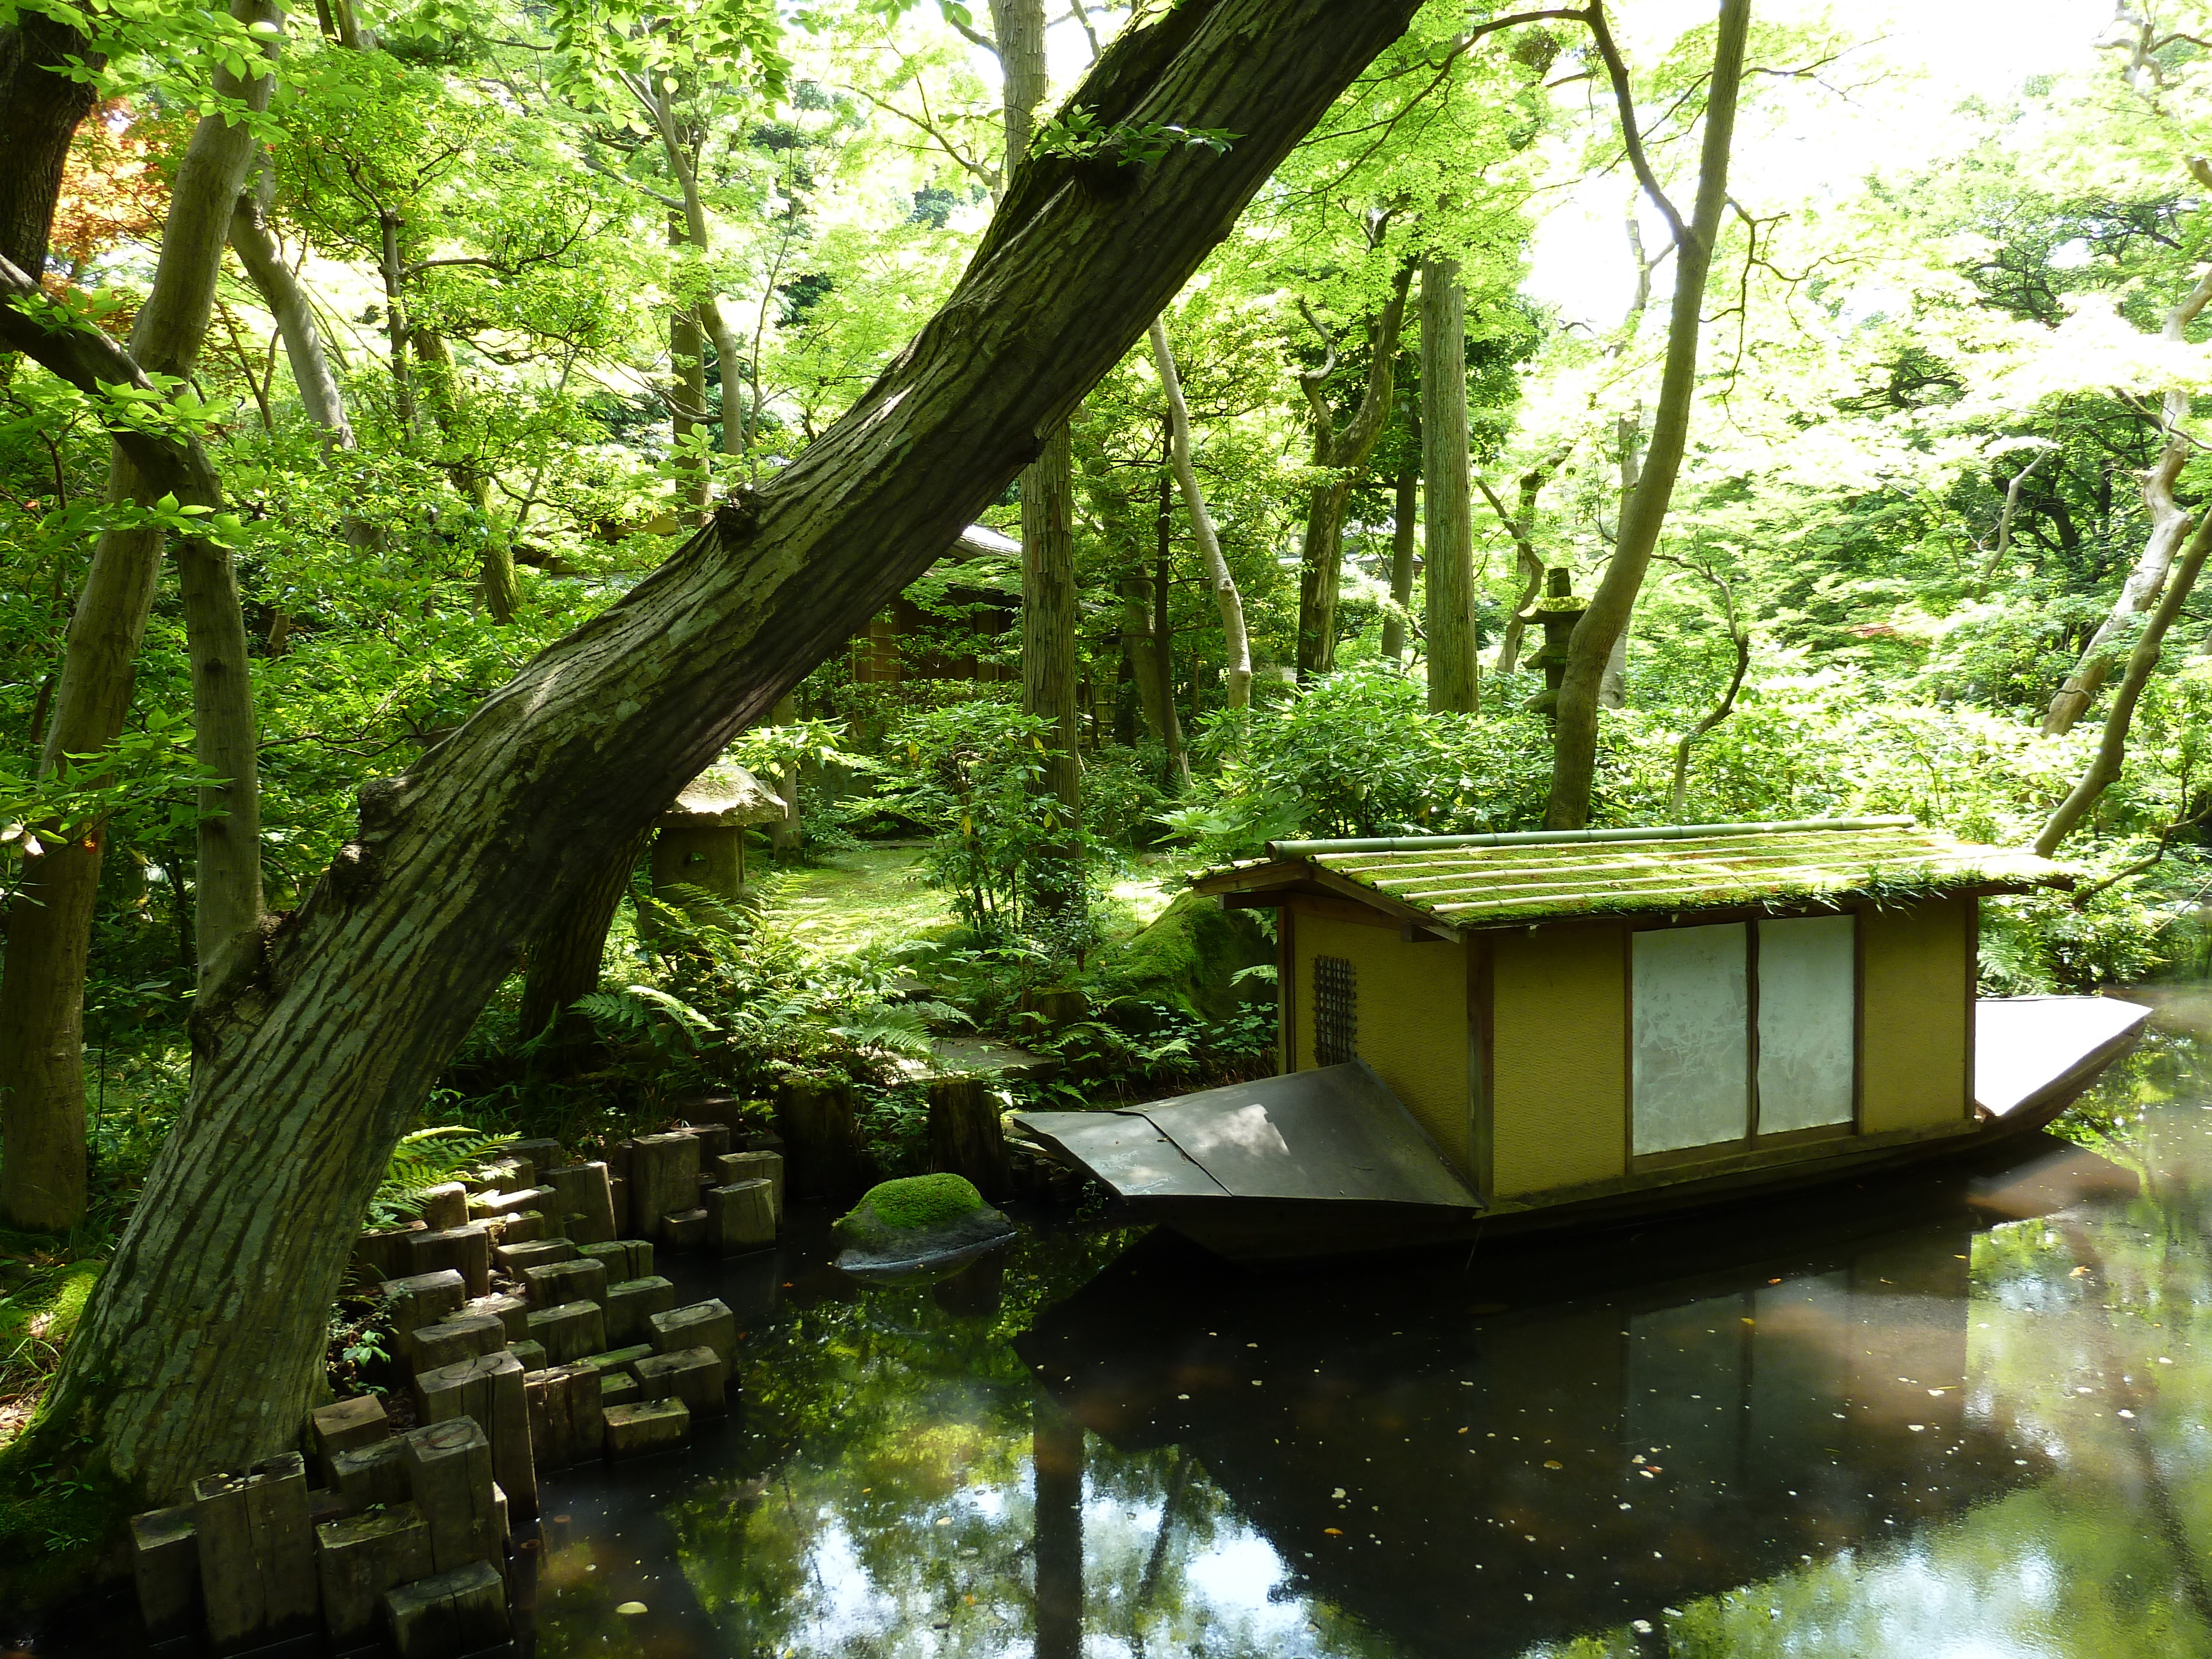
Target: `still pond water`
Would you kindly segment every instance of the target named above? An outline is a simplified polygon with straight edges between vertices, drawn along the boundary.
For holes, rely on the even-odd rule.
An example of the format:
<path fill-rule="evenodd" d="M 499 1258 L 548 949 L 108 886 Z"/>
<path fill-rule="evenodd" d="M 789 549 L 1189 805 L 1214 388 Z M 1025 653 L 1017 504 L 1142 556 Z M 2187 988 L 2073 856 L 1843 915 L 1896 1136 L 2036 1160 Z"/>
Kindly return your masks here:
<path fill-rule="evenodd" d="M 746 1324 L 741 1407 L 680 1457 L 547 1477 L 532 1613 L 536 1655 L 680 1659 L 1342 1656 L 1376 1659 L 1525 1656 L 2212 1656 L 2212 994 L 2172 998 L 2151 1039 L 2084 1103 L 2118 1133 L 2101 1158 L 2054 1139 L 2008 1166 L 1896 1177 L 1571 1245 L 1485 1246 L 1410 1265 L 1255 1273 L 1224 1267 L 1162 1234 L 1061 1232 L 933 1288 L 862 1290 L 830 1267 L 818 1231 L 776 1255 L 691 1267 L 684 1292 L 723 1295 Z"/>

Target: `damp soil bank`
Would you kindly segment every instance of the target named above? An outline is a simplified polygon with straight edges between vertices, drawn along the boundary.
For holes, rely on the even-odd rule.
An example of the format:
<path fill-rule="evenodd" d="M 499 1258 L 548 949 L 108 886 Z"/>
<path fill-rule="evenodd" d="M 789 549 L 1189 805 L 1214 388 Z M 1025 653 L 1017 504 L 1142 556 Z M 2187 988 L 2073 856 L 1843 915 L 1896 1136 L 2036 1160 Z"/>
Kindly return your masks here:
<path fill-rule="evenodd" d="M 732 1261 L 672 1261 L 684 1297 L 720 1295 L 741 1314 L 743 1404 L 678 1455 L 544 1476 L 544 1524 L 515 1579 L 536 1655 L 732 1656 L 1344 1656 L 1344 1659 L 1842 1653 L 1921 1658 L 1972 1632 L 1977 1654 L 2087 1656 L 2212 1652 L 2212 1099 L 2204 998 L 2169 998 L 2164 1027 L 2083 1106 L 2120 1132 L 2101 1155 L 2051 1138 L 2009 1164 L 1939 1170 L 1575 1242 L 1259 1273 L 1224 1267 L 1170 1237 L 1092 1223 L 1037 1234 L 949 1281 L 866 1288 L 836 1273 L 826 1214 L 805 1217 L 780 1250 Z M 145 1650 L 120 1603 L 19 1634 L 35 1654 L 114 1659 Z"/>

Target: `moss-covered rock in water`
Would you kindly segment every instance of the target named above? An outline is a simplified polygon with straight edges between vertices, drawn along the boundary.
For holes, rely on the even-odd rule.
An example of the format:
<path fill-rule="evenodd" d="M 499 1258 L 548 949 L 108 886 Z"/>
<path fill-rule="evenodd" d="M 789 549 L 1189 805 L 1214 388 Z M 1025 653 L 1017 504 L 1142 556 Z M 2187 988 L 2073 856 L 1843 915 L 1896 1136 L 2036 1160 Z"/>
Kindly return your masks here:
<path fill-rule="evenodd" d="M 1257 975 L 1239 982 L 1235 976 L 1246 969 L 1275 963 L 1276 945 L 1251 911 L 1224 909 L 1214 896 L 1186 891 L 1149 926 L 1114 952 L 1098 973 L 1099 1000 L 1115 998 L 1166 1005 L 1212 1023 L 1227 1019 L 1244 1003 L 1273 1001 L 1276 988 L 1269 979 Z"/>
<path fill-rule="evenodd" d="M 1013 1236 L 1013 1225 L 1004 1214 L 986 1203 L 974 1185 L 957 1174 L 935 1174 L 888 1181 L 872 1188 L 849 1212 L 836 1223 L 836 1232 L 849 1247 L 838 1260 L 840 1267 L 864 1276 L 895 1276 L 955 1268 Z"/>

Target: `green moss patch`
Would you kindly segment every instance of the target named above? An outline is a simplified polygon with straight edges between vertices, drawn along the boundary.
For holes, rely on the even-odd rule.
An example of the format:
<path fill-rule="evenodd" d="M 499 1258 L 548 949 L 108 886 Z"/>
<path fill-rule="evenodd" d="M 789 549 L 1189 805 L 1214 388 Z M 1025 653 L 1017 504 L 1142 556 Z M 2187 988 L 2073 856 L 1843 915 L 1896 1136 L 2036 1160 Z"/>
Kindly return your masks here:
<path fill-rule="evenodd" d="M 903 1231 L 942 1227 L 981 1210 L 985 1203 L 978 1189 L 962 1176 L 941 1173 L 887 1181 L 871 1188 L 837 1225 L 841 1234 L 850 1237 L 874 1225 Z"/>
<path fill-rule="evenodd" d="M 1275 963 L 1276 946 L 1249 910 L 1225 910 L 1212 896 L 1186 891 L 1152 923 L 1114 952 L 1097 976 L 1103 1000 L 1117 998 L 1172 1006 L 1199 1018 L 1217 1022 L 1230 1018 L 1243 1001 L 1272 1000 L 1273 986 L 1255 980 L 1238 981 L 1236 976 L 1246 969 Z"/>

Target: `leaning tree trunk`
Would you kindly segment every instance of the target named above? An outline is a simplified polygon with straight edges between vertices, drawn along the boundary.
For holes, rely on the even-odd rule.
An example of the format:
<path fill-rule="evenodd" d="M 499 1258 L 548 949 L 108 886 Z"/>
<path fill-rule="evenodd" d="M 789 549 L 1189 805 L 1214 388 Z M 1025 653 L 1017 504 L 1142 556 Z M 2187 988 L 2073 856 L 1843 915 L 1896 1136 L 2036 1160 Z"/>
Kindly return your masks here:
<path fill-rule="evenodd" d="M 2142 498 L 2152 523 L 2143 550 L 2108 615 L 2095 631 L 2074 670 L 2052 698 L 2041 728 L 2044 735 L 2063 735 L 2071 730 L 2110 676 L 2119 636 L 2156 603 L 2176 552 L 2191 526 L 2191 515 L 2174 500 L 2173 487 L 2197 445 L 2184 427 L 2192 410 L 2192 398 L 2186 390 L 2168 389 L 2162 400 L 2161 423 L 2166 441 L 2156 462 L 2143 480 Z M 2208 270 L 2185 298 L 2168 312 L 2161 329 L 2161 340 L 2178 343 L 2184 341 L 2186 327 L 2212 301 L 2212 270 Z"/>
<path fill-rule="evenodd" d="M 0 982 L 0 1221 L 25 1230 L 65 1230 L 83 1215 L 86 1183 L 81 1009 L 105 826 L 94 823 L 56 838 L 53 855 L 33 861 L 7 912 L 7 951 Z M 198 940 L 202 978 L 212 970 L 222 944 L 258 918 L 258 855 L 250 685 L 228 551 L 188 541 L 178 551 L 193 676 L 197 752 L 227 784 L 202 790 L 201 851 Z M 134 667 L 158 582 L 163 539 L 158 529 L 111 528 L 100 535 L 70 629 L 41 758 L 42 775 L 60 770 L 64 757 L 102 752 L 119 736 L 130 708 Z M 249 129 L 210 115 L 198 122 L 177 173 L 154 285 L 132 330 L 132 349 L 143 370 L 189 378 L 205 337 L 230 218 L 254 145 Z M 110 458 L 109 503 L 149 505 L 162 494 L 119 443 Z M 272 80 L 243 85 L 222 73 L 218 89 L 265 108 Z M 232 15 L 249 23 L 278 15 L 258 0 L 235 0 Z M 248 739 L 241 745 L 235 724 L 242 703 Z M 218 614 L 227 590 L 232 608 L 228 624 Z"/>
<path fill-rule="evenodd" d="M 2094 807 L 2106 789 L 2122 775 L 2132 717 L 2142 691 L 2160 660 L 2163 639 L 2191 595 L 2212 545 L 2212 514 L 2200 525 L 2174 565 L 2165 592 L 2133 648 L 2124 678 L 2108 714 L 2100 745 L 2080 781 L 2047 821 L 2033 847 L 2038 854 L 2050 858 Z"/>
<path fill-rule="evenodd" d="M 1182 149 L 1148 167 L 1109 172 L 1060 157 L 1025 167 L 945 306 L 847 414 L 758 492 L 739 491 L 692 540 L 617 604 L 538 655 L 409 774 L 363 786 L 358 831 L 246 975 L 195 1011 L 200 1044 L 191 1104 L 161 1152 L 36 1420 L 9 1455 L 116 1480 L 131 1502 L 169 1498 L 206 1469 L 239 1466 L 290 1446 L 321 1371 L 328 1312 L 363 1210 L 400 1133 L 481 1006 L 564 885 L 598 868 L 747 726 L 928 566 L 1032 458 L 1035 445 L 1122 356 L 1353 75 L 1407 27 L 1419 0 L 1187 0 L 1110 46 L 1077 96 L 1104 126 L 1171 121 L 1239 133 L 1225 155 Z M 0 339 L 47 362 L 67 345 L 2 311 Z"/>
<path fill-rule="evenodd" d="M 1195 474 L 1188 412 L 1163 319 L 1155 319 L 1150 334 L 1152 349 L 1167 400 L 1171 464 L 1222 617 L 1227 660 L 1224 678 L 1227 705 L 1233 709 L 1249 707 L 1252 674 L 1249 643 L 1241 597 L 1220 548 L 1218 535 Z"/>
<path fill-rule="evenodd" d="M 228 231 L 229 241 L 256 292 L 276 325 L 297 392 L 307 417 L 324 432 L 326 450 L 352 450 L 356 442 L 345 410 L 343 394 L 306 291 L 280 252 L 265 219 L 275 181 L 265 160 L 249 185 L 237 198 Z"/>
<path fill-rule="evenodd" d="M 1313 465 L 1328 474 L 1310 490 L 1302 550 L 1297 666 L 1300 679 L 1334 670 L 1338 600 L 1340 589 L 1343 527 L 1350 494 L 1388 423 L 1392 406 L 1398 343 L 1413 268 L 1409 264 L 1399 270 L 1389 300 L 1369 327 L 1370 368 L 1361 401 L 1349 422 L 1338 428 L 1322 388 L 1335 360 L 1333 342 L 1328 366 L 1317 374 L 1299 376 L 1314 422 Z"/>
<path fill-rule="evenodd" d="M 1422 264 L 1420 296 L 1422 426 L 1422 469 L 1426 483 L 1425 524 L 1428 608 L 1428 706 L 1432 712 L 1475 713 L 1479 706 L 1480 684 L 1474 613 L 1469 441 L 1466 394 L 1465 297 L 1456 260 L 1429 259 Z"/>
<path fill-rule="evenodd" d="M 1553 771 L 1545 819 L 1548 830 L 1579 829 L 1586 825 L 1595 777 L 1601 680 L 1616 641 L 1625 630 L 1661 532 L 1684 452 L 1696 376 L 1701 306 L 1716 241 L 1727 204 L 1727 175 L 1751 0 L 1722 0 L 1707 96 L 1698 190 L 1691 222 L 1679 231 L 1675 277 L 1664 365 L 1648 451 L 1638 483 L 1620 523 L 1614 554 L 1585 614 L 1574 629 L 1555 709 Z M 1640 161 L 1641 152 L 1626 73 L 1610 51 L 1610 37 L 1599 35 L 1609 58 L 1626 129 Z M 1645 167 L 1638 166 L 1648 189 L 1663 204 Z"/>

